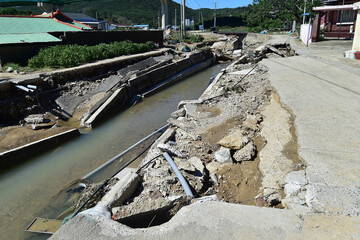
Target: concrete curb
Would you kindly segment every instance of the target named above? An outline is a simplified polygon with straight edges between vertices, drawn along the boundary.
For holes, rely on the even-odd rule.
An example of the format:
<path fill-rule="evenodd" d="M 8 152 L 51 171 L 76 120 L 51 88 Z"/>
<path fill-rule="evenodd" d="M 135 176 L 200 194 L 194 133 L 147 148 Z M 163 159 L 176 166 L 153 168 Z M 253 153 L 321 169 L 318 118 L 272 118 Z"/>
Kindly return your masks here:
<path fill-rule="evenodd" d="M 128 92 L 126 88 L 122 87 L 123 88 L 118 89 L 106 100 L 104 104 L 101 105 L 95 112 L 95 113 L 91 115 L 88 120 L 84 123 L 84 126 L 90 128 L 95 126 L 100 120 L 104 118 L 106 114 L 110 112 L 112 108 L 118 107 L 116 108 L 121 109 L 129 99 Z"/>
<path fill-rule="evenodd" d="M 10 167 L 20 163 L 25 159 L 29 159 L 29 157 L 33 156 L 40 153 L 56 147 L 61 143 L 62 144 L 67 141 L 71 140 L 80 135 L 79 129 L 73 129 L 65 132 L 60 133 L 53 136 L 42 139 L 25 145 L 8 151 L 4 152 L 0 154 L 0 158 L 1 170 L 3 170 Z"/>

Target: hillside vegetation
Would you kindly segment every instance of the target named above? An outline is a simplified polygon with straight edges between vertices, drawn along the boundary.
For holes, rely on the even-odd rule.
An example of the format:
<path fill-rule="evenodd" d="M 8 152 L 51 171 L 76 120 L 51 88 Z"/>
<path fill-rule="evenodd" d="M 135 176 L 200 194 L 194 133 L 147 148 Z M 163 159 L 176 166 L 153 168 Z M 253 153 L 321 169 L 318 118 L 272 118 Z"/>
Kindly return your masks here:
<path fill-rule="evenodd" d="M 158 15 L 161 14 L 161 7 L 160 0 L 107 0 L 103 1 L 97 1 L 76 3 L 63 6 L 63 12 L 82 12 L 92 17 L 96 17 L 96 10 L 98 13 L 98 17 L 109 21 L 113 23 L 126 24 L 149 24 L 151 27 L 156 28 L 158 24 Z M 205 8 L 199 10 L 195 10 L 190 8 L 186 8 L 186 14 L 188 19 L 194 19 L 196 25 L 200 24 L 200 11 L 203 15 L 204 21 L 213 19 L 214 10 Z M 226 8 L 217 10 L 217 15 L 219 18 L 224 17 L 240 17 L 246 8 L 244 7 L 240 7 L 238 8 Z M 169 1 L 169 19 L 172 25 L 175 21 L 175 8 L 177 11 L 177 23 L 179 26 L 180 20 L 180 5 L 172 1 Z"/>

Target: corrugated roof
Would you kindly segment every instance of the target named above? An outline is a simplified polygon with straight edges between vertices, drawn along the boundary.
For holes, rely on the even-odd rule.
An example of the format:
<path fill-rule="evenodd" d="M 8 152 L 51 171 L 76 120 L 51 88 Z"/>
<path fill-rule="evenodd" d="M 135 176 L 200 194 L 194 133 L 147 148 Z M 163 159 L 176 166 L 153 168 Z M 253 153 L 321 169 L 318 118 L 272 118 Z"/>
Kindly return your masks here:
<path fill-rule="evenodd" d="M 88 22 L 96 21 L 96 19 L 89 16 L 83 13 L 78 13 L 68 12 L 64 12 L 63 14 L 69 17 L 78 21 L 90 21 Z"/>
<path fill-rule="evenodd" d="M 0 34 L 0 44 L 17 43 L 31 43 L 50 42 L 61 42 L 61 40 L 47 33 L 35 33 L 33 34 Z"/>
<path fill-rule="evenodd" d="M 35 5 L 37 4 L 35 3 L 40 1 L 38 0 L 0 0 L 0 7 L 16 6 Z M 80 0 L 41 0 L 41 2 L 44 2 L 62 6 L 62 5 L 67 4 L 79 2 L 83 2 Z M 91 0 L 93 1 L 95 0 Z"/>
<path fill-rule="evenodd" d="M 8 17 L 2 16 L 0 19 L 0 34 L 26 33 L 42 33 L 64 31 L 80 31 L 82 30 L 74 27 L 78 27 L 86 29 L 92 29 L 78 23 L 74 22 L 75 24 L 67 23 L 74 26 L 68 25 L 57 21 L 51 18 L 27 17 Z"/>

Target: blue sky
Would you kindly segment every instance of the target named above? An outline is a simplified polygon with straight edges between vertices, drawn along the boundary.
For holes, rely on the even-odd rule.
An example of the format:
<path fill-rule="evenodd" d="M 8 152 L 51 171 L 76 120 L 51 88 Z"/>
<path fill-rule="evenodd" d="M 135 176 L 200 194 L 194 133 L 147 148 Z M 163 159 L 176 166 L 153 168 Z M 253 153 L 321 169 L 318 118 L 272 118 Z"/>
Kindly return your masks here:
<path fill-rule="evenodd" d="M 247 5 L 252 3 L 254 1 L 250 0 L 216 0 L 217 8 L 233 8 L 241 6 L 247 6 Z M 213 9 L 214 7 L 215 0 L 186 0 L 185 2 L 186 6 L 187 6 L 194 9 L 203 8 L 209 8 Z M 175 2 L 180 3 L 181 0 L 174 0 Z"/>

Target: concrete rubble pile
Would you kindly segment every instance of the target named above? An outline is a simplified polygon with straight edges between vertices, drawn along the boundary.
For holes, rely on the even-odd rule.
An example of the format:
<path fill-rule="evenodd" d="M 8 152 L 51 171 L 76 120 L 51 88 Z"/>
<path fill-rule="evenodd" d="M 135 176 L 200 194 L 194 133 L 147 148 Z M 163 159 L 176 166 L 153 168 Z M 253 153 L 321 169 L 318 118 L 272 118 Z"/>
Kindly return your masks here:
<path fill-rule="evenodd" d="M 269 83 L 267 70 L 263 66 L 254 64 L 250 62 L 244 64 L 242 59 L 240 58 L 218 74 L 211 84 L 199 99 L 182 101 L 178 105 L 178 110 L 172 113 L 168 121 L 171 127 L 153 144 L 136 174 L 136 190 L 124 191 L 132 196 L 125 198 L 118 193 L 120 201 L 116 200 L 107 205 L 115 220 L 132 227 L 146 227 L 149 223 L 157 225 L 169 220 L 183 206 L 191 203 L 191 197 L 187 196 L 173 170 L 162 155 L 165 151 L 172 157 L 180 171 L 189 184 L 195 198 L 207 197 L 211 200 L 231 202 L 221 190 L 228 184 L 226 178 L 231 176 L 226 176 L 220 172 L 225 169 L 230 169 L 237 166 L 241 167 L 246 161 L 254 161 L 258 156 L 259 149 L 264 148 L 255 140 L 261 137 L 261 126 L 263 119 L 260 108 L 270 101 L 272 91 Z M 282 200 L 275 201 L 264 194 L 264 189 L 260 186 L 253 195 L 252 200 L 262 206 L 267 205 L 279 204 Z M 246 178 L 246 185 L 248 181 L 262 182 L 260 178 L 254 177 L 255 180 Z M 265 56 L 268 50 L 263 50 L 256 55 L 260 57 Z M 269 50 L 275 47 L 264 47 Z M 237 195 L 236 191 L 229 194 Z"/>

